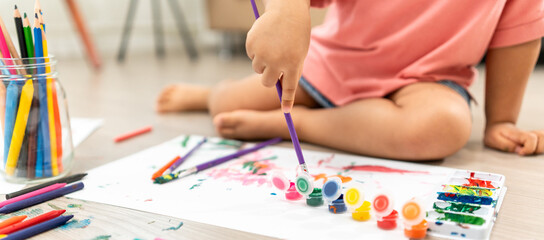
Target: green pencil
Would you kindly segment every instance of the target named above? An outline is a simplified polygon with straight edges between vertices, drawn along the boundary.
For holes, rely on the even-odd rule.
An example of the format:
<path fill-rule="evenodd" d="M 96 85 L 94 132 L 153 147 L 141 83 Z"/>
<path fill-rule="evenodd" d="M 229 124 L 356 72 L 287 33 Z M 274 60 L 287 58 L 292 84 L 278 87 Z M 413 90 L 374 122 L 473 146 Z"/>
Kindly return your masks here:
<path fill-rule="evenodd" d="M 25 12 L 24 15 L 23 28 L 26 45 L 28 56 L 30 58 L 34 57 L 34 48 L 32 38 L 32 33 L 29 21 Z"/>

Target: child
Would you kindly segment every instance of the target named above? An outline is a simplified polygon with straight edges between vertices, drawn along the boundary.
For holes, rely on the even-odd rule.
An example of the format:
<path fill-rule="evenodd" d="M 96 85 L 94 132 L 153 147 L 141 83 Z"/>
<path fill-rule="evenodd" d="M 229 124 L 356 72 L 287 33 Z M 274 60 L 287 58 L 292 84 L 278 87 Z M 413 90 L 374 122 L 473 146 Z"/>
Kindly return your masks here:
<path fill-rule="evenodd" d="M 247 52 L 257 74 L 238 81 L 225 81 L 212 88 L 183 85 L 169 86 L 161 93 L 157 107 L 159 112 L 202 110 L 207 109 L 214 118 L 213 123 L 222 137 L 245 139 L 260 139 L 278 136 L 290 139 L 282 112 L 291 112 L 299 138 L 303 141 L 364 155 L 409 160 L 440 159 L 455 153 L 468 141 L 471 130 L 470 95 L 466 90 L 476 78 L 475 66 L 487 51 L 485 103 L 486 123 L 484 142 L 489 147 L 522 155 L 540 154 L 544 152 L 544 131 L 527 131 L 516 128 L 516 124 L 526 84 L 538 57 L 541 38 L 544 34 L 544 2 L 537 0 L 474 1 L 470 0 L 445 1 L 423 0 L 404 1 L 338 0 L 267 0 L 262 15 L 249 31 L 246 44 Z M 328 15 L 323 25 L 310 32 L 309 4 L 320 7 L 329 6 Z M 283 84 L 283 101 L 280 106 L 274 85 L 279 78 Z"/>

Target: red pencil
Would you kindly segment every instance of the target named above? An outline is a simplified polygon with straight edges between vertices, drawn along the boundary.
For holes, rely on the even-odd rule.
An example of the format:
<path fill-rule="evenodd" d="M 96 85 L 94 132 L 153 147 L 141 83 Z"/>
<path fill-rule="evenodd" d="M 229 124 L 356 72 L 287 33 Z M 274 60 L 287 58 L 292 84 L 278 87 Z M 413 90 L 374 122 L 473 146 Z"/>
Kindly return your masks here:
<path fill-rule="evenodd" d="M 160 169 L 153 174 L 152 176 L 152 180 L 155 180 L 155 178 L 159 177 L 179 159 L 180 159 L 180 156 L 177 156 L 169 162 Z"/>
<path fill-rule="evenodd" d="M 21 215 L 23 216 L 15 216 L 8 219 L 2 222 L 0 222 L 0 229 L 7 227 L 20 222 L 24 220 L 27 216 L 25 215 Z"/>
<path fill-rule="evenodd" d="M 37 224 L 57 217 L 63 214 L 66 210 L 55 210 L 48 212 L 25 221 L 14 224 L 0 229 L 0 234 L 9 234 L 20 230 Z"/>
<path fill-rule="evenodd" d="M 136 136 L 141 134 L 149 132 L 152 130 L 152 126 L 146 126 L 146 127 L 130 132 L 119 136 L 115 138 L 114 139 L 115 142 L 119 142 Z"/>

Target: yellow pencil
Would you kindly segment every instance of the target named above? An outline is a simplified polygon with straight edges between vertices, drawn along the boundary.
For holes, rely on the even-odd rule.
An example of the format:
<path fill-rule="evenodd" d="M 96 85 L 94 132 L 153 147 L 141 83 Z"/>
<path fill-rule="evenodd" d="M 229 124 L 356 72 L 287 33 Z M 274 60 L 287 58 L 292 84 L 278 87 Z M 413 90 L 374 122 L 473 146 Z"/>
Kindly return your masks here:
<path fill-rule="evenodd" d="M 47 100 L 48 109 L 49 129 L 50 134 L 51 160 L 52 172 L 53 176 L 57 176 L 59 173 L 57 158 L 57 143 L 56 138 L 55 123 L 53 103 L 53 98 L 52 89 L 54 83 L 52 78 L 48 76 L 46 80 Z M 42 33 L 43 53 L 45 58 L 46 70 L 46 74 L 51 73 L 51 69 L 49 65 L 47 42 L 45 33 L 43 30 L 43 24 L 42 27 Z"/>
<path fill-rule="evenodd" d="M 20 101 L 15 123 L 11 142 L 8 155 L 6 166 L 6 172 L 9 176 L 13 175 L 16 167 L 25 133 L 27 122 L 32 101 L 33 97 L 34 91 L 32 80 L 28 80 L 22 88 Z"/>

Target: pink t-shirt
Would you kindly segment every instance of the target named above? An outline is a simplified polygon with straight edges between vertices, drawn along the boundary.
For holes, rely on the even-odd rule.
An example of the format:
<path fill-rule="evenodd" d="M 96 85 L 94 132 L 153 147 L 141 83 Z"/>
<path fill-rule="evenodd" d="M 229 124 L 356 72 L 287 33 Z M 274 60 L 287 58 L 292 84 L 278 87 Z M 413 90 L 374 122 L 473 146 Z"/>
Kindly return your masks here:
<path fill-rule="evenodd" d="M 361 98 L 383 97 L 406 85 L 416 82 L 451 80 L 466 88 L 473 82 L 478 73 L 474 67 L 481 59 L 488 48 L 511 46 L 539 38 L 544 35 L 544 1 L 540 0 L 325 0 L 317 1 L 313 0 L 311 6 L 318 7 L 330 6 L 325 22 L 312 30 L 310 47 L 304 66 L 303 75 L 314 87 L 335 104 L 341 106 Z"/>

